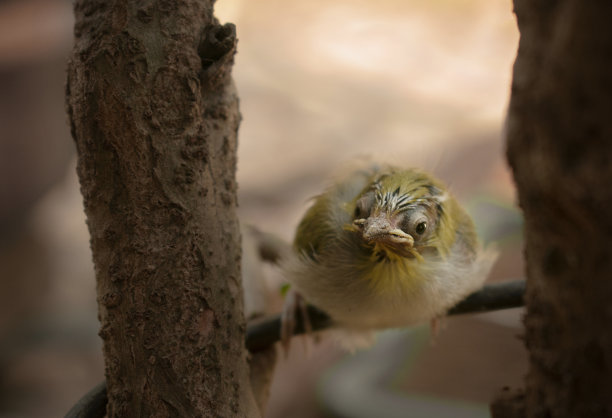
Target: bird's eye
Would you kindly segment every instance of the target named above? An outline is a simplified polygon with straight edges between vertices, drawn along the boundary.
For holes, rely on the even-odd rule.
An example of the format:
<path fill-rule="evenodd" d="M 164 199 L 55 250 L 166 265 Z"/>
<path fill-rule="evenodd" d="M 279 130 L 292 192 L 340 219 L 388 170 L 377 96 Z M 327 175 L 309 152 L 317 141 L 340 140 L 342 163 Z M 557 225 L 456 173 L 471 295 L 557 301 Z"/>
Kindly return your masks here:
<path fill-rule="evenodd" d="M 369 215 L 374 201 L 374 197 L 372 193 L 368 193 L 363 196 L 356 201 L 356 205 L 353 214 L 354 219 L 358 219 L 367 218 Z"/>
<path fill-rule="evenodd" d="M 419 240 L 424 238 L 428 235 L 428 231 L 432 226 L 429 221 L 428 217 L 424 214 L 419 212 L 414 212 L 408 213 L 402 221 L 400 225 L 402 230 L 408 234 L 410 234 L 415 240 Z"/>
<path fill-rule="evenodd" d="M 415 232 L 420 235 L 424 234 L 427 228 L 427 223 L 425 222 L 420 222 L 416 225 L 415 229 Z"/>
<path fill-rule="evenodd" d="M 354 218 L 361 218 L 361 213 L 362 211 L 359 205 L 358 204 L 355 208 L 354 213 Z"/>

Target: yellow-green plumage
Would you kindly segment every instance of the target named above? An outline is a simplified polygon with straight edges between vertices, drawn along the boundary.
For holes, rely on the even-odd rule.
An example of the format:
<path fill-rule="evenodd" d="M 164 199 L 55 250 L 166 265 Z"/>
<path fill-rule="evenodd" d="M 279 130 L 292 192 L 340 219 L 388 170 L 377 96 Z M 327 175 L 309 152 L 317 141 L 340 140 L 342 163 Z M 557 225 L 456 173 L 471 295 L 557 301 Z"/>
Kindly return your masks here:
<path fill-rule="evenodd" d="M 494 257 L 481 251 L 471 219 L 442 183 L 425 173 L 417 170 L 388 167 L 383 169 L 358 170 L 332 186 L 316 198 L 298 226 L 294 243 L 295 257 L 284 265 L 285 274 L 294 287 L 309 302 L 327 312 L 337 322 L 352 329 L 364 329 L 405 326 L 439 316 L 469 293 L 477 289 L 484 281 Z"/>

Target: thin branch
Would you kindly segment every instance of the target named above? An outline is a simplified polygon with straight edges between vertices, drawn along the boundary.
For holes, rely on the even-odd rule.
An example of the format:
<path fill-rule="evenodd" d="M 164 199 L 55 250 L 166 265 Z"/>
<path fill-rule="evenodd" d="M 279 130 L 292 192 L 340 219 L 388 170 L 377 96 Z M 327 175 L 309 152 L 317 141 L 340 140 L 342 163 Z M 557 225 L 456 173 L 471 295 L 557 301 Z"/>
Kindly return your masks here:
<path fill-rule="evenodd" d="M 106 406 L 108 402 L 106 380 L 98 384 L 82 397 L 70 410 L 65 416 L 65 418 L 104 418 L 106 415 Z"/>
<path fill-rule="evenodd" d="M 456 315 L 487 312 L 524 306 L 525 281 L 521 280 L 487 285 L 482 289 L 472 294 L 454 307 L 449 310 L 448 315 Z M 280 314 L 262 320 L 250 323 L 247 328 L 246 345 L 247 349 L 252 352 L 260 351 L 279 341 L 280 337 Z M 64 418 L 101 418 L 105 417 L 107 399 L 105 382 L 102 382 L 84 396 L 68 413 Z M 314 330 L 321 330 L 333 326 L 331 319 L 323 312 L 312 306 L 308 306 L 308 313 Z M 303 321 L 297 321 L 299 325 L 294 335 L 305 333 L 300 323 Z"/>
<path fill-rule="evenodd" d="M 486 285 L 483 289 L 472 294 L 454 307 L 449 310 L 448 315 L 455 315 L 484 312 L 505 309 L 523 306 L 523 296 L 525 288 L 525 282 L 521 280 Z M 275 315 L 250 324 L 247 328 L 246 346 L 249 351 L 255 352 L 266 348 L 280 339 L 280 315 Z M 313 306 L 308 306 L 308 313 L 314 331 L 325 329 L 333 325 L 331 319 L 325 313 Z M 297 320 L 295 335 L 303 334 L 302 320 Z"/>

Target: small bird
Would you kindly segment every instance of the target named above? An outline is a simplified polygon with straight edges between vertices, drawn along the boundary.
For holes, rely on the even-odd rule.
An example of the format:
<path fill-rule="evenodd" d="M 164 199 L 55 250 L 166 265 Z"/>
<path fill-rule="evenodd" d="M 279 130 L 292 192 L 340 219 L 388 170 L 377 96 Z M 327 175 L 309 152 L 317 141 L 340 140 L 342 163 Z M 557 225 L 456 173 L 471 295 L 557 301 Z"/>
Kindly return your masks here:
<path fill-rule="evenodd" d="M 299 224 L 294 241 L 294 254 L 281 265 L 292 291 L 286 301 L 283 316 L 282 338 L 287 340 L 292 332 L 294 312 L 303 300 L 326 312 L 337 325 L 347 330 L 357 332 L 408 326 L 441 318 L 446 311 L 469 294 L 481 287 L 496 257 L 495 250 L 484 250 L 479 242 L 472 219 L 442 183 L 423 171 L 388 166 L 355 171 L 317 196 Z"/>

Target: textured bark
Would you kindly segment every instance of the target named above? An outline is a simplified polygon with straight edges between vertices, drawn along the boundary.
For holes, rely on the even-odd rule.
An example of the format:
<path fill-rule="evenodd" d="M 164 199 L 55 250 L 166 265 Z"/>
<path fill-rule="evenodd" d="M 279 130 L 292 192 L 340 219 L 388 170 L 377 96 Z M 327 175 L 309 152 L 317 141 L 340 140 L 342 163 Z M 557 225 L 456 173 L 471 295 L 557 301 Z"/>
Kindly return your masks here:
<path fill-rule="evenodd" d="M 523 390 L 512 390 L 507 387 L 500 392 L 492 403 L 490 408 L 491 416 L 495 418 L 525 418 L 525 398 Z"/>
<path fill-rule="evenodd" d="M 525 409 L 527 417 L 612 417 L 612 279 L 612 160 L 612 6 L 610 1 L 549 0 L 515 0 L 515 8 L 521 37 L 514 75 L 508 121 L 508 159 L 514 173 L 521 206 L 524 212 L 527 266 L 527 305 L 525 341 L 530 354 L 530 366 L 525 389 Z"/>
<path fill-rule="evenodd" d="M 236 134 L 239 122 L 238 101 L 230 75 L 236 41 L 233 25 L 220 26 L 212 14 L 213 1 L 176 0 L 109 2 L 102 0 L 78 0 L 75 5 L 75 44 L 68 72 L 67 99 L 72 131 L 78 149 L 78 171 L 90 235 L 95 269 L 109 400 L 108 417 L 243 417 L 256 415 L 256 406 L 251 394 L 245 347 L 245 327 L 240 276 L 240 237 L 236 212 Z"/>

